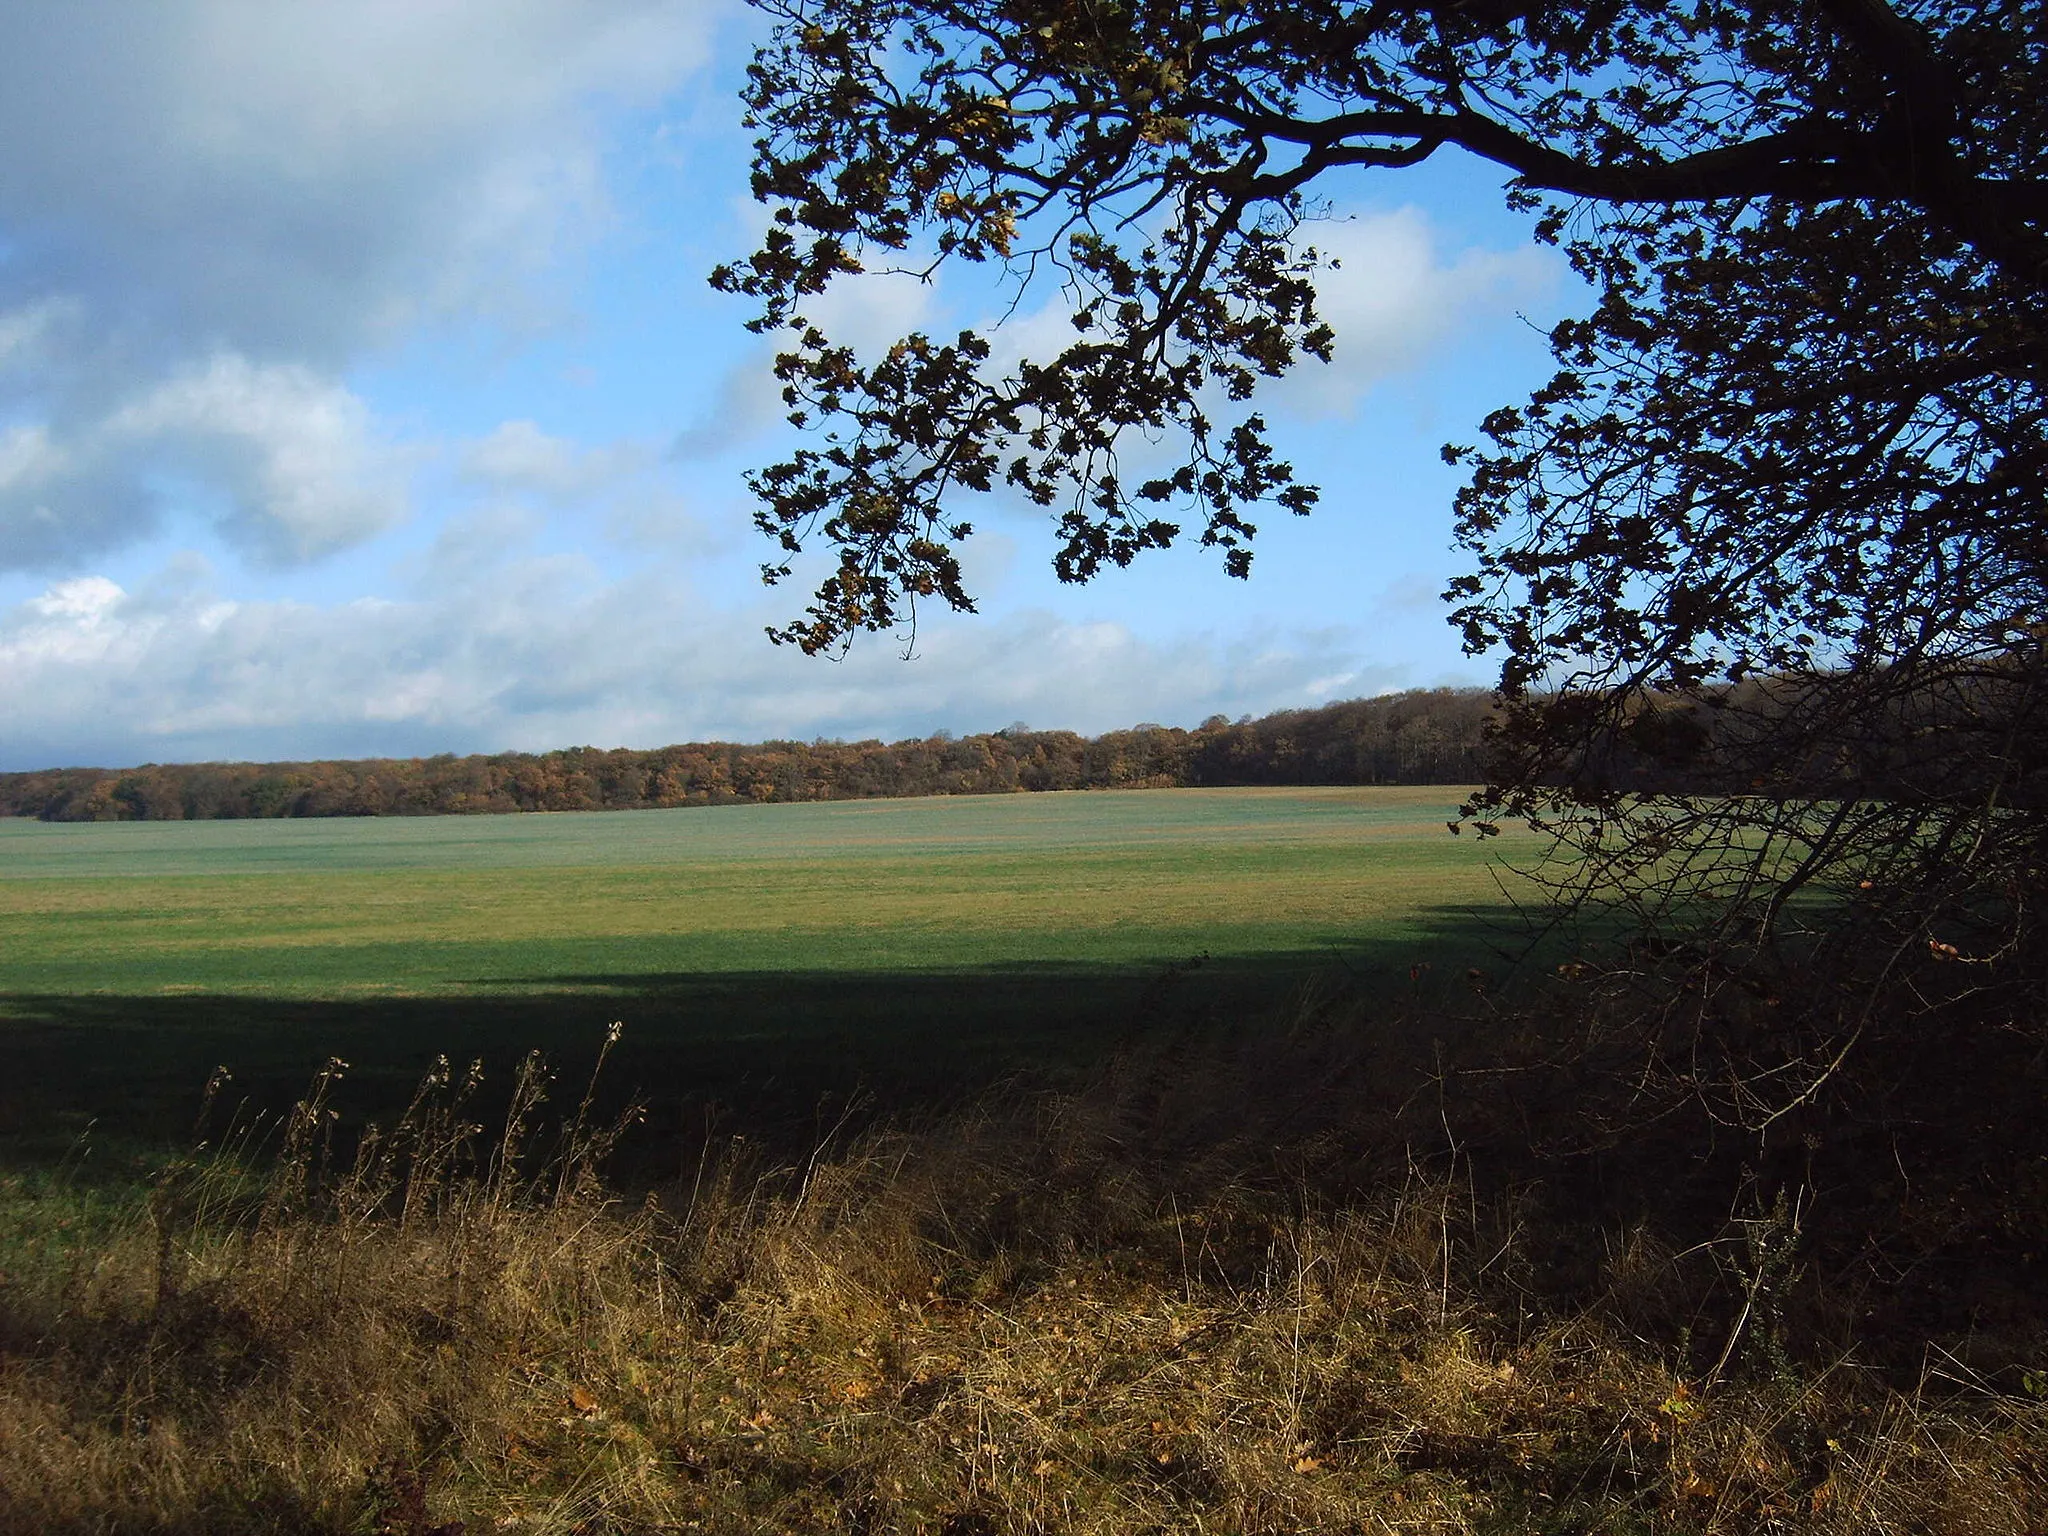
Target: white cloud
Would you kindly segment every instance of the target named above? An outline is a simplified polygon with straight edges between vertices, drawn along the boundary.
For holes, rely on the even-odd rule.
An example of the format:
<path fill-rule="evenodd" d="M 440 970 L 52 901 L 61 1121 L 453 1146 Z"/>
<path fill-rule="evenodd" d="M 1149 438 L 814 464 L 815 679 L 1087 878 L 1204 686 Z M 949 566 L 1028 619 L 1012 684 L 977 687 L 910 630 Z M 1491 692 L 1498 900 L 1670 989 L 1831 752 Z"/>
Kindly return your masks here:
<path fill-rule="evenodd" d="M 197 502 L 227 500 L 223 530 L 269 562 L 308 559 L 389 526 L 403 506 L 393 464 L 376 462 L 381 432 L 344 382 L 345 369 L 425 319 L 485 312 L 517 325 L 551 307 L 542 279 L 607 223 L 604 159 L 619 107 L 654 103 L 700 68 L 727 0 L 314 0 L 282 6 L 254 0 L 74 0 L 64 5 L 0 8 L 0 313 L 0 422 L 42 431 L 34 485 L 19 476 L 0 490 L 0 568 L 70 567 L 155 531 L 167 474 L 194 480 Z"/>
<path fill-rule="evenodd" d="M 0 315 L 0 379 L 12 371 L 29 369 L 44 362 L 53 333 L 65 322 L 74 319 L 80 310 L 77 301 L 66 297 L 48 297 Z"/>
<path fill-rule="evenodd" d="M 522 555 L 545 526 L 542 518 L 531 509 L 516 502 L 482 502 L 447 519 L 442 524 L 429 551 L 417 567 L 420 580 L 434 584 L 472 579 L 490 568 Z"/>
<path fill-rule="evenodd" d="M 650 447 L 625 441 L 588 449 L 569 439 L 544 433 L 532 420 L 509 420 L 485 437 L 468 445 L 462 453 L 462 471 L 472 481 L 503 491 L 528 493 L 559 500 L 572 500 L 592 495 L 653 464 L 658 456 Z"/>
<path fill-rule="evenodd" d="M 12 493 L 33 493 L 61 474 L 69 464 L 71 455 L 52 442 L 47 427 L 35 424 L 17 426 L 0 435 L 0 497 Z"/>
<path fill-rule="evenodd" d="M 164 445 L 172 455 L 184 454 L 232 497 L 230 519 L 252 549 L 274 561 L 302 561 L 361 541 L 397 522 L 405 507 L 399 453 L 374 439 L 366 405 L 350 391 L 295 365 L 257 366 L 238 356 L 217 356 L 203 368 L 168 380 L 111 416 L 103 431 L 113 445 L 133 445 L 139 459 L 149 457 L 148 447 Z"/>
<path fill-rule="evenodd" d="M 118 612 L 127 595 L 117 584 L 103 577 L 93 576 L 59 583 L 26 604 L 11 644 L 0 650 L 0 655 L 15 665 L 75 668 L 104 663 L 124 634 Z"/>
<path fill-rule="evenodd" d="M 333 363 L 371 332 L 431 303 L 472 303 L 513 267 L 548 254 L 601 207 L 601 118 L 594 101 L 650 101 L 697 68 L 723 5 L 697 0 L 621 0 L 598 8 L 568 0 L 355 0 L 276 5 L 253 0 L 158 0 L 144 8 L 102 0 L 74 0 L 62 6 L 9 8 L 0 20 L 0 201 L 10 242 L 9 288 L 78 294 L 105 324 L 119 322 L 260 352 L 282 347 Z"/>
<path fill-rule="evenodd" d="M 782 425 L 788 409 L 781 397 L 782 386 L 773 376 L 773 350 L 766 346 L 756 346 L 728 368 L 717 384 L 710 407 L 701 418 L 678 434 L 671 445 L 670 456 L 684 463 L 710 458 L 748 442 Z"/>
<path fill-rule="evenodd" d="M 505 422 L 491 433 L 464 446 L 458 458 L 462 479 L 487 493 L 487 499 L 454 518 L 436 541 L 434 559 L 440 568 L 453 572 L 469 562 L 479 567 L 502 560 L 504 553 L 529 541 L 542 526 L 534 505 L 575 513 L 584 527 L 598 531 L 613 545 L 641 557 L 706 556 L 731 545 L 674 483 L 674 467 L 655 443 L 624 439 L 590 447 L 546 432 L 524 419 Z"/>
<path fill-rule="evenodd" d="M 94 575 L 59 583 L 0 620 L 0 665 L 8 675 L 0 684 L 0 697 L 10 711 L 22 708 L 20 747 L 35 739 L 37 715 L 54 716 L 62 726 L 91 723 L 92 699 L 41 693 L 40 689 L 74 687 L 85 681 L 118 677 L 132 669 L 154 646 L 162 629 L 158 620 L 135 604 L 117 583 Z"/>
<path fill-rule="evenodd" d="M 358 542 L 396 523 L 405 510 L 405 454 L 376 436 L 366 405 L 347 389 L 296 365 L 261 365 L 224 353 L 154 384 L 64 441 L 38 422 L 0 432 L 0 565 L 34 566 L 62 561 L 143 534 L 156 524 L 158 497 L 147 488 L 152 476 L 175 472 L 204 481 L 219 494 L 221 530 L 269 563 L 296 563 Z"/>
<path fill-rule="evenodd" d="M 707 606 L 672 578 L 650 573 L 610 582 L 580 557 L 517 554 L 491 571 L 436 572 L 410 601 L 224 603 L 188 570 L 134 594 L 99 576 L 66 581 L 0 617 L 0 714 L 11 722 L 0 768 L 225 757 L 262 758 L 553 747 L 576 742 L 649 746 L 683 739 L 903 735 L 993 728 L 1016 718 L 1098 732 L 1149 718 L 1190 723 L 1214 712 L 1233 714 L 1400 686 L 1413 679 L 1361 657 L 1357 635 L 1340 630 L 1144 639 L 1117 623 L 1071 621 L 1032 611 L 997 620 L 933 620 L 908 664 L 887 644 L 864 647 L 837 664 L 770 647 L 760 637 L 773 600 L 739 611 Z"/>
<path fill-rule="evenodd" d="M 1271 400 L 1310 418 L 1349 415 L 1374 383 L 1417 368 L 1473 328 L 1548 298 L 1560 284 L 1562 265 L 1555 253 L 1530 243 L 1503 252 L 1476 248 L 1446 256 L 1422 209 L 1405 207 L 1305 226 L 1299 240 L 1335 266 L 1318 278 L 1319 311 L 1336 335 L 1333 361 L 1328 367 L 1306 358 L 1286 377 L 1266 387 Z"/>

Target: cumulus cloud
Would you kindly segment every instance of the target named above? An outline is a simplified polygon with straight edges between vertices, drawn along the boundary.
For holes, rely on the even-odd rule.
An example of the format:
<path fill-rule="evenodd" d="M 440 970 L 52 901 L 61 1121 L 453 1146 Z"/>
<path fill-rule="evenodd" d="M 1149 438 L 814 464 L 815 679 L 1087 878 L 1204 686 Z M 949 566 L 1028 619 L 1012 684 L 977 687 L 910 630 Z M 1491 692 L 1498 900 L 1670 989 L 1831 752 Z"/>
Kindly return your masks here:
<path fill-rule="evenodd" d="M 540 529 L 536 508 L 571 512 L 584 528 L 598 532 L 614 546 L 641 558 L 710 555 L 731 547 L 730 531 L 720 530 L 674 482 L 675 467 L 657 443 L 624 438 L 593 446 L 546 432 L 529 419 L 512 420 L 463 446 L 457 458 L 461 480 L 484 497 L 449 522 L 435 543 L 435 561 L 452 572 L 463 560 L 485 566 Z"/>
<path fill-rule="evenodd" d="M 325 363 L 343 358 L 367 333 L 436 301 L 468 302 L 503 276 L 505 263 L 545 255 L 600 203 L 602 137 L 590 101 L 652 99 L 701 63 L 719 6 L 700 0 L 625 0 L 594 9 L 575 0 L 368 0 L 276 6 L 245 0 L 162 0 L 145 7 L 81 0 L 60 6 L 10 9 L 0 25 L 0 130 L 11 151 L 0 163 L 0 202 L 11 247 L 5 285 L 37 299 L 73 293 L 103 320 L 159 330 L 169 346 L 196 335 L 257 352 L 281 347 Z"/>
<path fill-rule="evenodd" d="M 467 445 L 462 456 L 462 470 L 470 481 L 501 491 L 530 494 L 554 500 L 574 500 L 600 492 L 654 463 L 658 456 L 646 446 L 624 441 L 587 449 L 570 439 L 545 433 L 532 420 L 509 420 L 485 437 Z"/>
<path fill-rule="evenodd" d="M 180 451 L 229 494 L 233 525 L 258 552 L 278 561 L 304 560 L 360 541 L 395 523 L 404 508 L 399 452 L 375 439 L 366 405 L 350 391 L 297 365 L 256 366 L 236 356 L 215 357 L 206 367 L 166 381 L 112 416 L 105 429 L 109 438 Z"/>
<path fill-rule="evenodd" d="M 123 474 L 96 442 L 82 446 L 57 440 L 43 423 L 26 423 L 0 431 L 0 568 L 33 568 L 64 563 L 74 553 L 112 547 L 146 531 L 153 521 L 151 496 L 139 481 Z"/>
<path fill-rule="evenodd" d="M 1300 416 L 1348 416 L 1375 382 L 1419 367 L 1472 328 L 1549 297 L 1560 283 L 1561 263 L 1554 252 L 1530 243 L 1504 251 L 1475 248 L 1446 254 L 1422 209 L 1407 207 L 1308 225 L 1301 239 L 1331 266 L 1318 279 L 1319 310 L 1336 335 L 1333 362 L 1326 367 L 1308 359 L 1271 387 L 1271 397 Z"/>
<path fill-rule="evenodd" d="M 309 558 L 385 528 L 399 512 L 399 488 L 372 459 L 377 430 L 342 379 L 352 362 L 424 318 L 483 310 L 515 318 L 535 301 L 537 274 L 603 222 L 607 110 L 658 99 L 702 64 L 721 0 L 362 0 L 277 6 L 242 0 L 79 1 L 0 13 L 0 280 L 0 408 L 15 476 L 0 483 L 0 563 L 20 568 L 72 564 L 146 534 L 165 472 L 198 478 L 205 493 L 231 501 L 224 529 L 268 561 Z"/>
<path fill-rule="evenodd" d="M 404 454 L 378 437 L 365 404 L 348 389 L 295 364 L 257 365 L 236 355 L 222 355 L 156 383 L 65 441 L 38 422 L 0 432 L 0 563 L 32 568 L 86 555 L 147 532 L 156 524 L 161 495 L 150 490 L 152 479 L 170 472 L 205 483 L 216 492 L 221 530 L 267 563 L 295 563 L 360 541 L 394 524 L 404 511 Z"/>
<path fill-rule="evenodd" d="M 75 319 L 79 311 L 78 302 L 67 298 L 45 298 L 0 314 L 0 381 L 12 373 L 45 364 L 48 357 L 48 345 L 53 333 L 63 322 Z"/>
<path fill-rule="evenodd" d="M 901 735 L 994 727 L 1018 718 L 1094 731 L 1154 718 L 1181 722 L 1376 691 L 1411 682 L 1403 671 L 1362 661 L 1358 635 L 1336 629 L 1260 633 L 1222 641 L 1203 632 L 1148 640 L 1117 623 L 1069 621 L 1043 612 L 928 625 L 909 664 L 887 646 L 870 646 L 835 664 L 763 645 L 759 626 L 769 612 L 716 608 L 653 572 L 610 581 L 581 557 L 516 553 L 493 569 L 441 568 L 408 599 L 330 604 L 224 601 L 190 571 L 132 593 L 101 576 L 68 579 L 0 616 L 0 712 L 11 722 L 0 768 L 171 760 L 552 747 L 574 742 L 646 746 L 686 739 Z"/>

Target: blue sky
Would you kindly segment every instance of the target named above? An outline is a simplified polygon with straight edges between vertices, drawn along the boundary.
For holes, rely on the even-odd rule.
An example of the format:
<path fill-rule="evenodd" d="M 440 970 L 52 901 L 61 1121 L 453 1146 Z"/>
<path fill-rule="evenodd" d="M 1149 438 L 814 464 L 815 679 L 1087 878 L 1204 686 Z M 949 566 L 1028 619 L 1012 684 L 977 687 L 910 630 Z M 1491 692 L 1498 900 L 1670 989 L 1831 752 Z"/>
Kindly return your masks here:
<path fill-rule="evenodd" d="M 772 648 L 762 628 L 801 609 L 806 588 L 762 589 L 743 473 L 787 445 L 761 342 L 704 274 L 747 249 L 762 216 L 746 197 L 747 147 L 734 94 L 755 20 L 723 0 L 373 0 L 281 6 L 249 0 L 79 0 L 0 13 L 0 767 L 399 754 L 988 730 L 1018 721 L 1095 731 L 1145 720 L 1178 723 L 1489 676 L 1459 650 L 1436 595 L 1459 568 L 1439 447 L 1546 375 L 1539 330 L 1579 299 L 1561 260 L 1501 206 L 1498 175 L 1470 160 L 1337 183 L 1315 245 L 1343 259 L 1322 288 L 1338 360 L 1307 365 L 1260 400 L 1284 449 L 1325 494 L 1312 519 L 1264 518 L 1252 580 L 1236 582 L 1198 549 L 1168 551 L 1079 589 L 1055 582 L 1044 515 L 996 500 L 977 508 L 966 563 L 981 613 L 922 616 L 914 658 L 883 636 L 832 662 Z M 860 280 L 810 311 L 873 344 L 913 328 L 981 323 L 996 312 L 975 281 Z M 1029 344 L 1036 297 L 1005 344 Z"/>

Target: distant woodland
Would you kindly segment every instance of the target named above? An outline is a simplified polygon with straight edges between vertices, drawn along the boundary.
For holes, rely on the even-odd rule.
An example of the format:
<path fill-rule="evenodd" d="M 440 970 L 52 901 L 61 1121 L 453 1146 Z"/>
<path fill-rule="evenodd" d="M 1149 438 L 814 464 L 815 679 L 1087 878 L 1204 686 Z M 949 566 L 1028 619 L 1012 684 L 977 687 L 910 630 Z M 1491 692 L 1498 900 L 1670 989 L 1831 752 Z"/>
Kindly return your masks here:
<path fill-rule="evenodd" d="M 1492 694 L 1480 689 L 1419 690 L 1236 721 L 1215 715 L 1192 730 L 1147 724 L 1090 738 L 1072 732 L 1011 729 L 957 738 L 947 733 L 905 741 L 696 743 L 646 750 L 574 748 L 552 752 L 267 764 L 227 763 L 151 765 L 128 769 L 68 768 L 0 775 L 0 815 L 58 821 L 171 820 L 575 811 L 1107 788 L 1249 785 L 1471 784 L 1484 779 L 1484 728 L 1493 711 Z"/>

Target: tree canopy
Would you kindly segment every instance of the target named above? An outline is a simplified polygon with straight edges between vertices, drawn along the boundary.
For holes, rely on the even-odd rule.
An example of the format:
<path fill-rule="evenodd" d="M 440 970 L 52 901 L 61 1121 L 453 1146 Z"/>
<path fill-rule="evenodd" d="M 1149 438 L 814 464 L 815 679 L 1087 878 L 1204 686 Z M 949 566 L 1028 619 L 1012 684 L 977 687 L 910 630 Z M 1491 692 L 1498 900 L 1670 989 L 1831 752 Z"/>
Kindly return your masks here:
<path fill-rule="evenodd" d="M 1445 454 L 1469 472 L 1456 511 L 1472 567 L 1447 593 L 1470 650 L 1499 655 L 1508 713 L 1500 782 L 1469 809 L 1483 832 L 1502 813 L 1533 815 L 1583 844 L 1606 875 L 1656 872 L 1667 901 L 1699 893 L 1669 879 L 1673 848 L 1712 845 L 1695 870 L 1767 944 L 1806 886 L 1843 893 L 1899 946 L 1990 964 L 2014 959 L 2048 867 L 2048 725 L 2043 718 L 2048 510 L 2048 9 L 2019 0 L 1541 5 L 1502 0 L 755 0 L 774 23 L 748 77 L 757 194 L 774 212 L 760 249 L 713 280 L 758 302 L 757 327 L 786 337 L 776 370 L 808 443 L 753 478 L 778 580 L 814 544 L 838 556 L 803 617 L 772 633 L 815 652 L 904 621 L 924 599 L 971 608 L 957 556 L 969 493 L 1009 485 L 1057 519 L 1057 574 L 1073 581 L 1191 535 L 1244 575 L 1261 509 L 1307 513 L 1318 496 L 1277 456 L 1252 401 L 1260 383 L 1333 346 L 1318 312 L 1314 217 L 1341 176 L 1406 168 L 1456 148 L 1500 166 L 1508 197 L 1594 288 L 1591 312 L 1554 328 L 1555 378 Z M 986 335 L 907 336 L 875 358 L 858 356 L 803 316 L 815 295 L 879 266 L 930 272 L 947 263 L 992 264 L 1023 288 L 1055 286 L 1071 305 L 1073 339 L 1055 354 L 999 367 Z M 1181 446 L 1170 469 L 1127 478 L 1119 455 L 1165 439 Z M 1648 764 L 1690 779 L 1697 796 L 1630 796 Z"/>
<path fill-rule="evenodd" d="M 693 742 L 646 750 L 581 747 L 550 752 L 284 763 L 155 764 L 133 769 L 76 768 L 0 773 L 0 815 L 59 821 L 164 820 L 578 811 L 1069 790 L 1243 785 L 1470 784 L 1483 778 L 1486 728 L 1495 708 L 1486 690 L 1434 688 L 1231 721 L 1216 715 L 1191 729 L 1148 724 L 1094 736 L 1014 725 L 993 733 L 880 741 Z"/>

